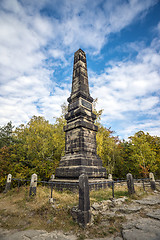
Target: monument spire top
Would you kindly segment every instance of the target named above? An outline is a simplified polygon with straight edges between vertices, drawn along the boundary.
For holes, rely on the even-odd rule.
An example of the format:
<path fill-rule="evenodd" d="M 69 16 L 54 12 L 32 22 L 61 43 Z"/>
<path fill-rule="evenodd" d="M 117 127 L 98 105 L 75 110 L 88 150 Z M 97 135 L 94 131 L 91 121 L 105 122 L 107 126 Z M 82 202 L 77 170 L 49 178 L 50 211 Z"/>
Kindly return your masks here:
<path fill-rule="evenodd" d="M 71 95 L 68 101 L 70 101 L 69 102 L 73 100 L 78 96 L 83 95 L 83 97 L 87 99 L 88 99 L 91 103 L 93 100 L 90 95 L 89 90 L 88 78 L 87 67 L 86 56 L 85 52 L 81 49 L 80 49 L 76 51 L 74 55 L 73 75 L 72 84 L 72 88 Z"/>

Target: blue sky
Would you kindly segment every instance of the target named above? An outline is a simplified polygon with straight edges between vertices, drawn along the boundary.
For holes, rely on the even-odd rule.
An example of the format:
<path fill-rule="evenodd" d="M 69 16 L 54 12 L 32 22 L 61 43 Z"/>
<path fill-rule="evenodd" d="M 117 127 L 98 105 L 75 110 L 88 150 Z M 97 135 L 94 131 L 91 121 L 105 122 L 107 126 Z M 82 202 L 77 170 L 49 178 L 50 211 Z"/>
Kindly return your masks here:
<path fill-rule="evenodd" d="M 43 116 L 52 123 L 54 123 L 54 118 L 60 116 L 61 112 L 61 105 L 66 101 L 70 94 L 72 77 L 74 52 L 80 48 L 86 52 L 91 97 L 98 98 L 97 110 L 103 109 L 102 122 L 108 129 L 110 126 L 121 139 L 129 137 L 139 130 L 155 135 L 160 136 L 160 19 L 160 0 L 154 0 L 73 0 L 0 0 L 0 7 L 0 110 L 0 124 L 1 126 L 10 121 L 16 126 L 22 123 L 27 123 L 33 115 Z"/>

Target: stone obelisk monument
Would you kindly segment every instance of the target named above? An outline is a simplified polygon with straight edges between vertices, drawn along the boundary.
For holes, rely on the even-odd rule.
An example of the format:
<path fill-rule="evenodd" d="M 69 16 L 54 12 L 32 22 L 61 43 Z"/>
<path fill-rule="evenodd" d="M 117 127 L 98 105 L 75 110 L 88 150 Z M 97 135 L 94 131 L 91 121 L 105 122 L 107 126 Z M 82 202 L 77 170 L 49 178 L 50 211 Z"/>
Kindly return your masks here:
<path fill-rule="evenodd" d="M 67 119 L 67 124 L 64 129 L 65 133 L 65 155 L 61 158 L 59 166 L 56 170 L 55 176 L 59 179 L 78 179 L 81 174 L 85 172 L 88 176 L 88 178 L 106 178 L 106 168 L 102 167 L 102 163 L 101 159 L 97 156 L 96 145 L 96 134 L 98 127 L 94 123 L 96 116 L 93 112 L 93 105 L 92 107 L 93 98 L 90 96 L 89 89 L 86 58 L 85 52 L 80 49 L 74 53 L 74 59 L 73 74 L 72 85 L 72 89 L 70 97 L 68 99 L 68 112 L 65 116 L 66 121 Z"/>

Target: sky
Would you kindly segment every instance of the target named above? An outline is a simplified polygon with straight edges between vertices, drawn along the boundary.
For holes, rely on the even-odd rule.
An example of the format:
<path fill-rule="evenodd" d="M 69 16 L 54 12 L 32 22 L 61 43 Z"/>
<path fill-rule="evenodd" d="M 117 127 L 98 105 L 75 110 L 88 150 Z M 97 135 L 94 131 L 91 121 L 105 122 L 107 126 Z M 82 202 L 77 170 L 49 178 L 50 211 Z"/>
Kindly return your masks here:
<path fill-rule="evenodd" d="M 0 0 L 0 126 L 3 126 L 10 121 L 17 127 L 21 124 L 26 124 L 33 115 L 40 116 L 44 116 L 50 123 L 54 123 L 56 117 L 61 116 L 61 106 L 67 99 L 70 95 L 71 91 L 74 52 L 80 48 L 84 50 L 87 56 L 87 60 L 90 94 L 94 99 L 98 98 L 97 110 L 103 109 L 101 123 L 107 128 L 111 128 L 120 139 L 126 139 L 141 130 L 148 133 L 153 136 L 160 136 L 160 14 L 160 0 L 62 0 Z"/>

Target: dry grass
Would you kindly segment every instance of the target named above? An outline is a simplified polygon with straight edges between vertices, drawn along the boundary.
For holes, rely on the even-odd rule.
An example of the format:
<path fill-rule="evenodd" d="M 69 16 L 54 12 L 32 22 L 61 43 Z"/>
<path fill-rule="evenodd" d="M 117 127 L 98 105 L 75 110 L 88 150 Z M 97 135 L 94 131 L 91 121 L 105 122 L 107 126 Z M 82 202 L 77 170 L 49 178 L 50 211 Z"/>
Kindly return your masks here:
<path fill-rule="evenodd" d="M 67 192 L 60 193 L 53 191 L 53 198 L 57 200 L 52 204 L 49 203 L 50 191 L 47 187 L 43 187 L 39 186 L 37 192 L 37 196 L 30 198 L 28 194 L 30 189 L 27 187 L 21 187 L 19 191 L 15 188 L 6 194 L 0 194 L 0 208 L 1 218 L 0 216 L 1 227 L 9 229 L 14 229 L 14 228 L 23 230 L 28 228 L 39 229 L 44 229 L 50 231 L 56 229 L 72 230 L 73 226 L 75 225 L 70 214 L 70 209 L 72 206 L 77 204 L 78 199 L 78 195 L 71 193 L 65 193 Z"/>
<path fill-rule="evenodd" d="M 72 207 L 78 205 L 78 193 L 65 192 L 61 192 L 53 191 L 53 199 L 55 199 L 53 204 L 49 203 L 50 193 L 50 189 L 46 187 L 38 186 L 37 191 L 37 196 L 30 198 L 29 195 L 29 187 L 21 187 L 19 190 L 16 188 L 5 194 L 1 193 L 0 196 L 0 221 L 1 227 L 8 229 L 17 229 L 21 230 L 30 229 L 41 229 L 49 231 L 58 230 L 62 230 L 65 232 L 71 232 L 79 236 L 79 239 L 89 238 L 93 237 L 104 237 L 114 233 L 115 232 L 120 231 L 121 223 L 125 220 L 121 218 L 105 218 L 99 214 L 95 217 L 92 225 L 87 227 L 85 230 L 82 229 L 74 222 L 70 213 Z M 94 191 L 90 191 L 90 197 L 91 203 L 109 199 L 112 198 L 112 190 L 108 188 L 104 190 Z M 126 196 L 128 196 L 126 185 L 123 186 L 115 186 L 115 198 Z M 139 187 L 135 187 L 136 189 L 136 195 L 135 197 L 139 198 L 144 192 Z"/>

